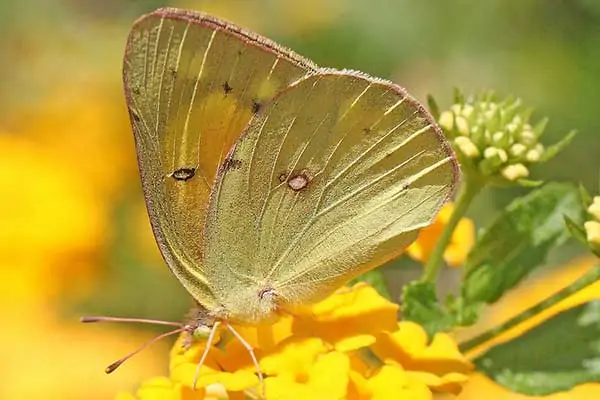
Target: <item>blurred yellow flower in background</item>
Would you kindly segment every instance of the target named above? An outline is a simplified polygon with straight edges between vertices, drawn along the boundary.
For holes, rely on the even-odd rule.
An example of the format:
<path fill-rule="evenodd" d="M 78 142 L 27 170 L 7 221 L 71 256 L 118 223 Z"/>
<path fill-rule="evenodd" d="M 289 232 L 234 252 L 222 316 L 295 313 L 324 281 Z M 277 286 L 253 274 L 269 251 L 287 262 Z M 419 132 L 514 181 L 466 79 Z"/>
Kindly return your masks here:
<path fill-rule="evenodd" d="M 75 317 L 65 322 L 66 309 L 61 308 L 65 300 L 76 301 L 86 297 L 94 290 L 107 262 L 107 255 L 115 234 L 111 219 L 115 202 L 122 194 L 122 189 L 136 176 L 134 151 L 120 89 L 117 84 L 108 90 L 105 86 L 73 83 L 62 85 L 26 108 L 13 109 L 0 136 L 0 219 L 2 226 L 0 230 L 0 316 L 4 326 L 0 332 L 3 384 L 0 390 L 0 398 L 13 399 L 43 398 L 78 399 L 104 399 L 145 376 L 158 373 L 165 368 L 158 355 L 166 351 L 160 345 L 132 363 L 140 366 L 108 378 L 103 375 L 102 367 L 148 338 L 148 333 L 142 333 L 137 329 L 104 329 L 92 332 L 88 327 L 80 326 Z"/>
<path fill-rule="evenodd" d="M 14 134 L 29 138 L 51 155 L 54 161 L 68 169 L 72 176 L 81 180 L 72 183 L 72 186 L 83 187 L 106 202 L 114 200 L 125 185 L 137 180 L 137 172 L 134 146 L 122 90 L 118 85 L 107 86 L 100 78 L 95 81 L 76 81 L 67 86 L 62 85 L 31 107 L 14 111 L 9 120 L 9 124 L 14 127 Z"/>
<path fill-rule="evenodd" d="M 454 207 L 453 203 L 448 203 L 442 207 L 433 224 L 421 230 L 416 241 L 409 246 L 406 251 L 411 258 L 424 263 L 428 260 L 433 251 L 438 239 L 451 217 Z M 461 266 L 465 261 L 469 251 L 473 247 L 475 239 L 475 230 L 473 222 L 467 218 L 462 218 L 453 233 L 450 241 L 444 252 L 444 259 L 449 266 L 454 267 Z"/>
<path fill-rule="evenodd" d="M 539 302 L 574 282 L 599 262 L 596 257 L 585 257 L 554 269 L 550 273 L 532 278 L 506 295 L 490 308 L 479 323 L 473 327 L 455 332 L 454 336 L 460 341 L 465 340 L 496 326 L 530 308 Z M 474 373 L 470 378 L 459 397 L 460 400 L 479 400 L 484 392 L 486 400 L 531 400 L 535 399 L 556 400 L 587 400 L 600 398 L 600 383 L 581 384 L 566 392 L 561 392 L 546 396 L 527 396 L 511 392 L 481 373 Z M 505 342 L 517 337 L 561 312 L 592 300 L 600 299 L 600 282 L 596 282 L 582 290 L 573 294 L 562 301 L 478 347 L 466 355 L 470 358 L 477 356 L 494 345 Z"/>
<path fill-rule="evenodd" d="M 162 369 L 159 360 L 160 346 L 136 360 L 143 366 L 107 380 L 90 395 L 90 384 L 103 377 L 102 366 L 110 361 L 104 349 L 111 349 L 115 355 L 124 353 L 149 336 L 134 329 L 120 330 L 110 329 L 93 332 L 77 323 L 75 317 L 68 323 L 57 306 L 64 298 L 79 299 L 89 294 L 105 262 L 106 253 L 113 236 L 113 228 L 109 223 L 119 178 L 126 178 L 130 157 L 122 152 L 127 146 L 111 146 L 111 140 L 118 140 L 116 134 L 124 135 L 125 120 L 119 120 L 118 105 L 111 96 L 105 97 L 102 90 L 94 99 L 89 91 L 84 92 L 93 103 L 81 101 L 84 93 L 65 99 L 64 92 L 74 93 L 64 88 L 56 96 L 44 99 L 33 114 L 31 110 L 13 113 L 10 125 L 15 127 L 14 131 L 0 132 L 0 220 L 2 224 L 0 231 L 0 317 L 4 323 L 0 334 L 3 383 L 0 389 L 0 398 L 26 399 L 40 397 L 70 399 L 103 399 L 144 376 Z"/>
<path fill-rule="evenodd" d="M 0 267 L 6 275 L 0 282 L 0 295 L 4 299 L 18 300 L 23 307 L 23 302 L 38 304 L 42 303 L 69 286 L 69 291 L 80 286 L 93 269 L 94 260 L 104 248 L 109 231 L 106 221 L 102 202 L 81 182 L 84 178 L 53 157 L 50 151 L 38 143 L 18 135 L 3 133 L 0 137 L 0 179 L 3 183 L 0 187 L 2 229 L 0 229 Z"/>
<path fill-rule="evenodd" d="M 302 2 L 294 2 L 292 7 L 289 1 L 282 1 L 270 2 L 267 12 L 255 2 L 232 0 L 186 0 L 180 3 L 180 7 L 198 10 L 233 21 L 249 29 L 261 31 L 266 34 L 269 30 L 277 32 L 281 35 L 299 35 L 311 33 L 327 27 L 340 18 L 347 7 L 342 0 L 306 0 Z"/>
<path fill-rule="evenodd" d="M 294 310 L 294 315 L 285 315 L 272 325 L 265 324 L 256 327 L 234 326 L 237 331 L 254 347 L 265 381 L 267 399 L 397 399 L 400 393 L 416 400 L 431 399 L 435 391 L 456 395 L 473 367 L 459 352 L 456 343 L 446 334 L 437 334 L 429 344 L 424 330 L 417 324 L 397 321 L 398 306 L 381 297 L 373 288 L 363 283 L 358 283 L 354 287 L 341 289 L 321 302 L 301 310 Z M 245 390 L 257 394 L 259 384 L 251 358 L 240 342 L 228 337 L 223 330 L 218 342 L 210 349 L 197 385 L 208 389 L 219 383 L 233 399 Z M 204 349 L 205 342 L 199 342 L 186 351 L 182 346 L 185 335 L 176 342 L 171 353 L 170 376 L 152 379 L 143 384 L 136 394 L 139 399 L 189 398 L 181 391 L 191 386 L 199 359 Z"/>

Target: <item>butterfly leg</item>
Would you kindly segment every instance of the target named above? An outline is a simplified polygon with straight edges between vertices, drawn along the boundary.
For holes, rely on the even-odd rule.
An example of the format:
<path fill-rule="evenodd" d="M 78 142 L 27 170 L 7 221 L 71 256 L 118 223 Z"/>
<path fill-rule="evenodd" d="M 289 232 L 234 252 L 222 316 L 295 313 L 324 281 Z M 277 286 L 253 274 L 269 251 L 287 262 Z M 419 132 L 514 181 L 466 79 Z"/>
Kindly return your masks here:
<path fill-rule="evenodd" d="M 249 353 L 251 357 L 257 372 L 259 379 L 261 387 L 261 397 L 265 399 L 265 386 L 262 372 L 255 354 L 254 349 L 232 326 L 226 323 L 224 324 L 228 329 L 241 343 L 245 347 Z"/>
<path fill-rule="evenodd" d="M 199 362 L 198 363 L 195 372 L 194 377 L 191 388 L 195 390 L 198 378 L 199 378 L 200 371 L 207 357 L 211 347 L 218 327 L 220 323 L 219 321 L 215 321 L 215 322 L 211 329 L 207 340 L 205 346 L 205 348 Z"/>

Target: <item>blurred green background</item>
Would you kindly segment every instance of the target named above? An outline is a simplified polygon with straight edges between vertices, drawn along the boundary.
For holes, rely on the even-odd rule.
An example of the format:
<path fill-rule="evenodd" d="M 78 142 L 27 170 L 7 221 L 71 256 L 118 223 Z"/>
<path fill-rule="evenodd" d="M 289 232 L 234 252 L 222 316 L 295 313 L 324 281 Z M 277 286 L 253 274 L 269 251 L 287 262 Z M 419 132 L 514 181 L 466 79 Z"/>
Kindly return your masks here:
<path fill-rule="evenodd" d="M 593 193 L 600 191 L 600 109 L 596 97 L 600 84 L 600 2 L 592 0 L 510 2 L 505 0 L 470 1 L 342 0 L 220 0 L 210 1 L 104 0 L 8 0 L 0 3 L 0 205 L 0 314 L 4 328 L 0 332 L 3 383 L 0 387 L 0 398 L 107 398 L 118 390 L 130 390 L 143 378 L 166 372 L 168 342 L 145 353 L 108 378 L 102 373 L 103 368 L 152 335 L 152 328 L 80 326 L 76 318 L 83 314 L 103 314 L 179 320 L 190 305 L 189 297 L 165 268 L 150 233 L 136 167 L 134 148 L 121 87 L 121 64 L 125 41 L 132 22 L 142 14 L 164 5 L 207 11 L 274 39 L 323 66 L 356 69 L 393 80 L 422 101 L 432 93 L 442 106 L 448 106 L 454 86 L 469 92 L 493 89 L 502 95 L 515 94 L 537 109 L 533 120 L 546 115 L 551 119 L 543 141 L 553 143 L 573 127 L 580 132 L 572 145 L 557 158 L 533 171 L 533 178 L 580 181 Z M 479 227 L 520 191 L 491 190 L 483 194 L 469 214 Z M 555 253 L 554 263 L 572 258 L 578 250 L 570 246 Z"/>

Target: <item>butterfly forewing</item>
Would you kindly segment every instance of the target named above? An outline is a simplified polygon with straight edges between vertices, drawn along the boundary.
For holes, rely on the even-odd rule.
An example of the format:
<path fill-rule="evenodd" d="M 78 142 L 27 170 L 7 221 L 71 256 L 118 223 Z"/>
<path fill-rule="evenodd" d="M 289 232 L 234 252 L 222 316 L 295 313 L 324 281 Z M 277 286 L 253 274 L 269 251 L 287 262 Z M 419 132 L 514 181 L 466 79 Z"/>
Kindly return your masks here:
<path fill-rule="evenodd" d="M 306 77 L 276 96 L 272 104 L 253 120 L 244 136 L 239 139 L 229 156 L 236 168 L 222 168 L 211 198 L 205 231 L 205 260 L 210 281 L 214 283 L 215 295 L 233 317 L 243 320 L 249 309 L 226 289 L 232 287 L 271 290 L 292 305 L 318 300 L 352 278 L 395 257 L 414 240 L 419 229 L 429 224 L 453 190 L 458 174 L 458 167 L 453 153 L 441 132 L 424 109 L 397 86 L 356 73 L 323 71 L 317 75 Z"/>
<path fill-rule="evenodd" d="M 212 297 L 202 262 L 201 253 L 205 210 L 218 167 L 254 113 L 258 112 L 279 90 L 316 68 L 311 62 L 257 35 L 246 32 L 230 24 L 202 14 L 172 9 L 161 9 L 138 20 L 130 33 L 124 61 L 124 84 L 134 132 L 143 187 L 154 232 L 164 257 L 172 270 L 194 297 L 206 306 L 211 305 Z"/>

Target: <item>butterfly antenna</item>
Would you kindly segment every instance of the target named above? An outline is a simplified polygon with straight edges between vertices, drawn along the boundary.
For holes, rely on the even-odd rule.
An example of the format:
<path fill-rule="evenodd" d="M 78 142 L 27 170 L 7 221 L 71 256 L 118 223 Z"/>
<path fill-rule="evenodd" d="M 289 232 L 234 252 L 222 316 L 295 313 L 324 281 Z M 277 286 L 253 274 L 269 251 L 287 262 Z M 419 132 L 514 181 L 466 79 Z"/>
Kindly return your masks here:
<path fill-rule="evenodd" d="M 192 384 L 192 389 L 195 390 L 197 382 L 199 377 L 200 371 L 207 357 L 216 333 L 216 331 L 220 323 L 220 322 L 216 320 L 210 331 L 205 346 L 203 353 L 197 365 L 194 376 Z"/>
<path fill-rule="evenodd" d="M 125 322 L 142 323 L 158 325 L 164 325 L 171 326 L 184 327 L 184 324 L 177 322 L 158 320 L 138 318 L 117 317 L 97 316 L 86 316 L 80 318 L 80 322 L 84 323 L 107 322 Z"/>
<path fill-rule="evenodd" d="M 105 322 L 116 322 L 139 323 L 158 325 L 174 326 L 179 328 L 174 330 L 164 333 L 152 339 L 145 343 L 137 349 L 124 357 L 109 365 L 104 371 L 109 374 L 116 370 L 119 366 L 132 357 L 152 344 L 166 337 L 187 331 L 189 332 L 194 329 L 190 326 L 183 323 L 159 320 L 139 318 L 116 317 L 100 316 L 86 316 L 80 318 L 80 322 L 86 323 Z"/>
<path fill-rule="evenodd" d="M 256 369 L 257 374 L 259 378 L 261 389 L 261 397 L 265 398 L 265 386 L 262 372 L 254 351 L 254 348 L 229 324 L 225 324 L 228 329 L 241 343 L 246 349 L 250 355 Z"/>
<path fill-rule="evenodd" d="M 162 334 L 148 341 L 141 346 L 139 348 L 120 359 L 113 363 L 108 366 L 105 370 L 106 373 L 109 374 L 113 372 L 121 365 L 126 361 L 149 346 L 158 341 L 164 338 L 169 336 L 187 331 L 189 331 L 189 326 L 183 326 L 179 328 Z"/>

